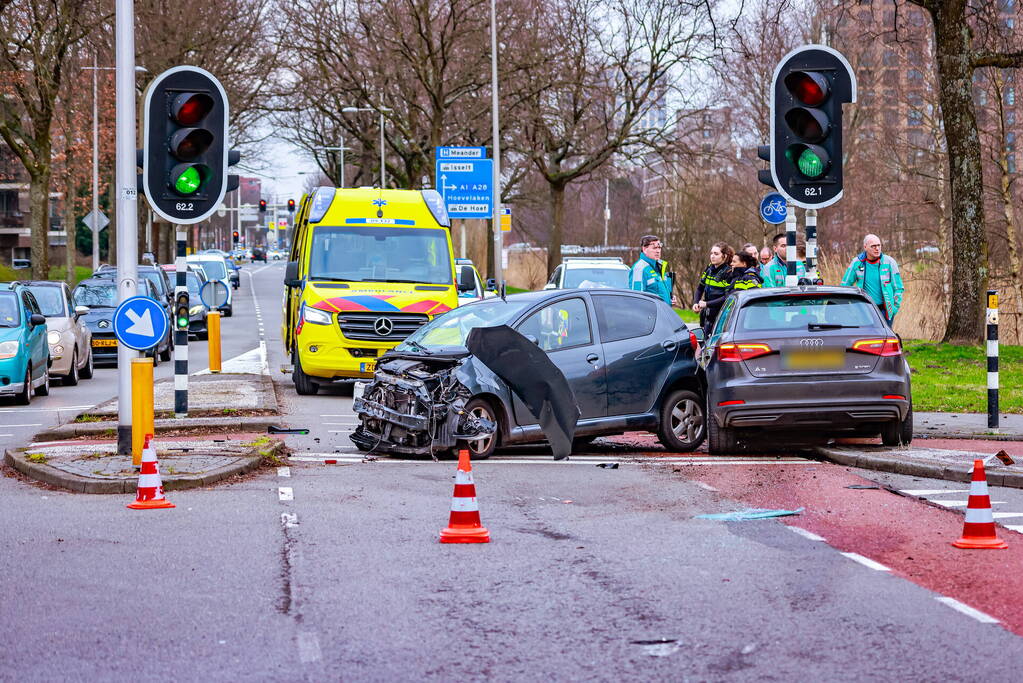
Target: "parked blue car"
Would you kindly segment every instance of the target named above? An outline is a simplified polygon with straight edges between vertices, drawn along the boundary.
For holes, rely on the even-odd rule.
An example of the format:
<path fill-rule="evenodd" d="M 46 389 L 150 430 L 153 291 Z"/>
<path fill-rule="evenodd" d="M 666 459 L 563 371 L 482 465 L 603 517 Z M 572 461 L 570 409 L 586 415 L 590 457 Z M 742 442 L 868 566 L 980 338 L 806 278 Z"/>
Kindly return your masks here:
<path fill-rule="evenodd" d="M 34 296 L 27 287 L 17 282 L 0 283 L 0 396 L 13 395 L 17 403 L 28 405 L 33 395 L 44 396 L 49 394 L 49 367 L 50 361 L 46 321 Z"/>

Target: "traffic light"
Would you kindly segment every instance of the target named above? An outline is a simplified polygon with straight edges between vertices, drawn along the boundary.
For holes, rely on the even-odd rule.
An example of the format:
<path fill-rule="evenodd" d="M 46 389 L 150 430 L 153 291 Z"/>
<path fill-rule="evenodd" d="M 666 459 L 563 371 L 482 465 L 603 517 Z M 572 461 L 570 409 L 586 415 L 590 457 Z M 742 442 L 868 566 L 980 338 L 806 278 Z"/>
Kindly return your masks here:
<path fill-rule="evenodd" d="M 189 294 L 187 290 L 181 290 L 175 296 L 175 314 L 176 328 L 179 330 L 187 330 L 189 325 Z"/>
<path fill-rule="evenodd" d="M 237 178 L 227 174 L 228 166 L 239 161 L 238 153 L 230 149 L 227 138 L 228 118 L 228 103 L 225 91 L 217 79 L 205 70 L 189 66 L 178 66 L 163 72 L 148 87 L 145 98 L 144 148 L 141 154 L 143 189 L 154 211 L 171 223 L 180 224 L 196 223 L 210 216 L 220 205 L 227 191 L 237 186 Z"/>
<path fill-rule="evenodd" d="M 287 199 L 287 208 L 288 212 L 293 213 L 294 213 L 295 209 L 295 200 L 291 199 Z"/>
<path fill-rule="evenodd" d="M 758 148 L 758 155 L 763 159 L 769 146 L 771 184 L 767 183 L 766 174 L 757 174 L 761 181 L 772 185 L 792 203 L 803 208 L 819 208 L 828 206 L 840 200 L 843 190 L 842 157 L 842 104 L 856 102 L 856 79 L 851 67 L 842 55 L 833 49 L 819 45 L 808 45 L 792 50 L 776 67 L 771 88 L 771 145 Z"/>
<path fill-rule="evenodd" d="M 233 244 L 237 245 L 239 242 L 240 236 L 239 231 L 235 230 L 232 234 L 232 238 Z"/>
<path fill-rule="evenodd" d="M 267 204 L 266 200 L 259 200 L 259 212 L 264 213 L 266 212 L 267 208 Z"/>

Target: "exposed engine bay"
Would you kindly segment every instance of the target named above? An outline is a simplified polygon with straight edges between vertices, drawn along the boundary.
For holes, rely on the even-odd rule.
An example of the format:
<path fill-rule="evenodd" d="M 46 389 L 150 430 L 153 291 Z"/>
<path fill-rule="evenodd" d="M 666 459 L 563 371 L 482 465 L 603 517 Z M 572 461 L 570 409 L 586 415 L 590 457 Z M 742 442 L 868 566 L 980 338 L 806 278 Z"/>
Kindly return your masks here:
<path fill-rule="evenodd" d="M 355 399 L 353 408 L 362 423 L 349 438 L 363 451 L 378 451 L 401 454 L 432 455 L 454 449 L 460 441 L 471 441 L 494 436 L 497 428 L 495 422 L 472 415 L 464 409 L 471 396 L 467 386 L 473 383 L 465 365 L 472 362 L 468 354 L 448 355 L 407 355 L 391 352 L 378 364 L 373 382 L 369 384 L 362 396 Z"/>

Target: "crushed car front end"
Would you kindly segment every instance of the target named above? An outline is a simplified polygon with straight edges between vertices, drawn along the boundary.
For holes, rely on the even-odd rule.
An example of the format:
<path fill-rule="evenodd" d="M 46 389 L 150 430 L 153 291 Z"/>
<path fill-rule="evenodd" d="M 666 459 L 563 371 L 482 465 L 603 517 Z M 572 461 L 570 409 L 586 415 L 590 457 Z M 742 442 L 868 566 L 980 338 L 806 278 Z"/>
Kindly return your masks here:
<path fill-rule="evenodd" d="M 489 420 L 476 417 L 464 409 L 475 392 L 470 388 L 479 385 L 474 360 L 465 351 L 451 354 L 435 353 L 424 354 L 390 353 L 380 360 L 373 380 L 355 400 L 353 408 L 362 423 L 349 438 L 363 451 L 411 455 L 432 455 L 456 448 L 460 442 L 477 440 L 493 436 L 498 426 Z"/>

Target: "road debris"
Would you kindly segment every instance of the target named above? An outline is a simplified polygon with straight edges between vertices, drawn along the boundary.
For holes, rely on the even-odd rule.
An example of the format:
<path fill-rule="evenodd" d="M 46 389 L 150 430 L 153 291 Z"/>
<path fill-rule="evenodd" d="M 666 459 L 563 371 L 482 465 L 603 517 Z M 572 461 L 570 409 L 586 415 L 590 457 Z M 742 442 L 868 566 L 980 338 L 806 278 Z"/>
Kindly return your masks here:
<path fill-rule="evenodd" d="M 720 521 L 745 521 L 797 515 L 804 511 L 805 508 L 800 507 L 794 510 L 764 509 L 749 508 L 742 510 L 725 513 L 702 514 L 695 517 L 702 519 L 708 519 Z"/>

